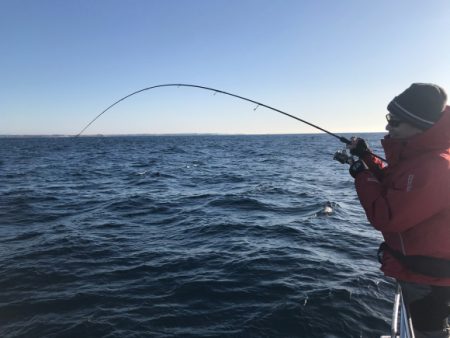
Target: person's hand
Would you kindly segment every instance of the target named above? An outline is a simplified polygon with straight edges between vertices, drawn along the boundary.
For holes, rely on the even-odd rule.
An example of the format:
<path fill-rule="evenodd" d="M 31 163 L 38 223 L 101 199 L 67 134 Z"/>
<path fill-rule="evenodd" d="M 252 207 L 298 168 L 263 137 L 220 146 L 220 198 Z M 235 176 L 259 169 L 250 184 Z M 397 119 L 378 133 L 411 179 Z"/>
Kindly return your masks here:
<path fill-rule="evenodd" d="M 371 153 L 371 151 L 367 143 L 364 139 L 360 138 L 352 137 L 350 140 L 351 142 L 347 147 L 352 155 L 360 157 L 360 158 L 369 153 Z"/>
<path fill-rule="evenodd" d="M 350 166 L 349 171 L 350 175 L 354 178 L 356 178 L 357 175 L 366 170 L 368 170 L 368 168 L 366 164 L 361 160 L 357 160 L 359 161 L 356 161 Z"/>

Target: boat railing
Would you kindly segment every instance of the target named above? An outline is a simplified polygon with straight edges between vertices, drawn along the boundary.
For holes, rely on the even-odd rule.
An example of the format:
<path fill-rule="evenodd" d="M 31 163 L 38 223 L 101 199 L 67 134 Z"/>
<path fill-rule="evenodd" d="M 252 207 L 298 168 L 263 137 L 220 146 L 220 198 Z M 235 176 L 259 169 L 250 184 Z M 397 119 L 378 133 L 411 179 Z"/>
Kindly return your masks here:
<path fill-rule="evenodd" d="M 380 337 L 382 338 L 415 338 L 414 332 L 410 315 L 408 310 L 403 300 L 403 298 L 400 284 L 397 284 L 397 287 L 394 300 L 394 304 L 393 308 L 391 326 L 391 332 L 390 336 L 386 335 Z"/>

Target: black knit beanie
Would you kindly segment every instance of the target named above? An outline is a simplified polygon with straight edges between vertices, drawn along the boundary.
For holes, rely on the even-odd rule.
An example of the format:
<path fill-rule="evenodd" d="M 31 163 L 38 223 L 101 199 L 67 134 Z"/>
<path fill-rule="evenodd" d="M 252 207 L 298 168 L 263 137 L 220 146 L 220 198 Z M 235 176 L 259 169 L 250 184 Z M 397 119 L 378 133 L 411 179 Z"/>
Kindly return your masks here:
<path fill-rule="evenodd" d="M 397 118 L 406 122 L 420 129 L 425 130 L 429 128 L 441 117 L 442 113 L 446 106 L 447 95 L 444 89 L 435 84 L 419 83 L 413 83 L 412 85 L 399 95 L 394 98 L 389 104 L 387 110 Z"/>

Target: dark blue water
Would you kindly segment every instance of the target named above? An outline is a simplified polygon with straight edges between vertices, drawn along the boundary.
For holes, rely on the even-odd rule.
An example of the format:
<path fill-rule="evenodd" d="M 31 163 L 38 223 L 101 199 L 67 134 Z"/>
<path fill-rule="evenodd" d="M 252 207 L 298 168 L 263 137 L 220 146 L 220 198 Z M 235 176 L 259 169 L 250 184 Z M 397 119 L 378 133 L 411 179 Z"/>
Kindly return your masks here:
<path fill-rule="evenodd" d="M 359 203 L 346 167 L 332 160 L 332 154 L 342 146 L 328 135 L 290 135 L 286 136 L 198 136 L 43 138 L 0 138 L 0 337 L 344 337 L 372 337 L 389 332 L 394 284 L 382 276 L 376 261 L 376 251 L 381 237 L 368 223 Z M 377 145 L 382 134 L 366 135 L 372 145 Z M 328 200 L 335 209 L 330 216 L 322 212 Z"/>

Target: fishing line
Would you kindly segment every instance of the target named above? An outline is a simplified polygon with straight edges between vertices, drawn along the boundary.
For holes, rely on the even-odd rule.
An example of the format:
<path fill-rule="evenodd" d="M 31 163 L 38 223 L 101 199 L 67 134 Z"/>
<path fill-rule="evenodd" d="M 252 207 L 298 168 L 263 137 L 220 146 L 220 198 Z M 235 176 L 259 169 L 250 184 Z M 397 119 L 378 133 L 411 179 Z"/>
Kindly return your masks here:
<path fill-rule="evenodd" d="M 291 114 L 285 112 L 262 103 L 254 100 L 250 99 L 234 94 L 225 91 L 204 86 L 189 84 L 183 84 L 165 84 L 157 85 L 141 89 L 125 96 L 115 102 L 109 106 L 99 114 L 91 121 L 75 136 L 78 137 L 91 125 L 101 116 L 105 113 L 110 109 L 120 102 L 130 97 L 139 93 L 157 88 L 164 87 L 188 87 L 202 89 L 214 92 L 214 95 L 219 93 L 240 99 L 251 103 L 256 104 L 255 110 L 259 107 L 264 107 L 299 121 L 312 127 L 322 131 L 338 139 L 339 141 L 348 145 L 352 142 L 344 137 L 338 135 L 316 125 Z M 374 156 L 386 162 L 387 161 L 375 154 L 371 153 Z"/>

